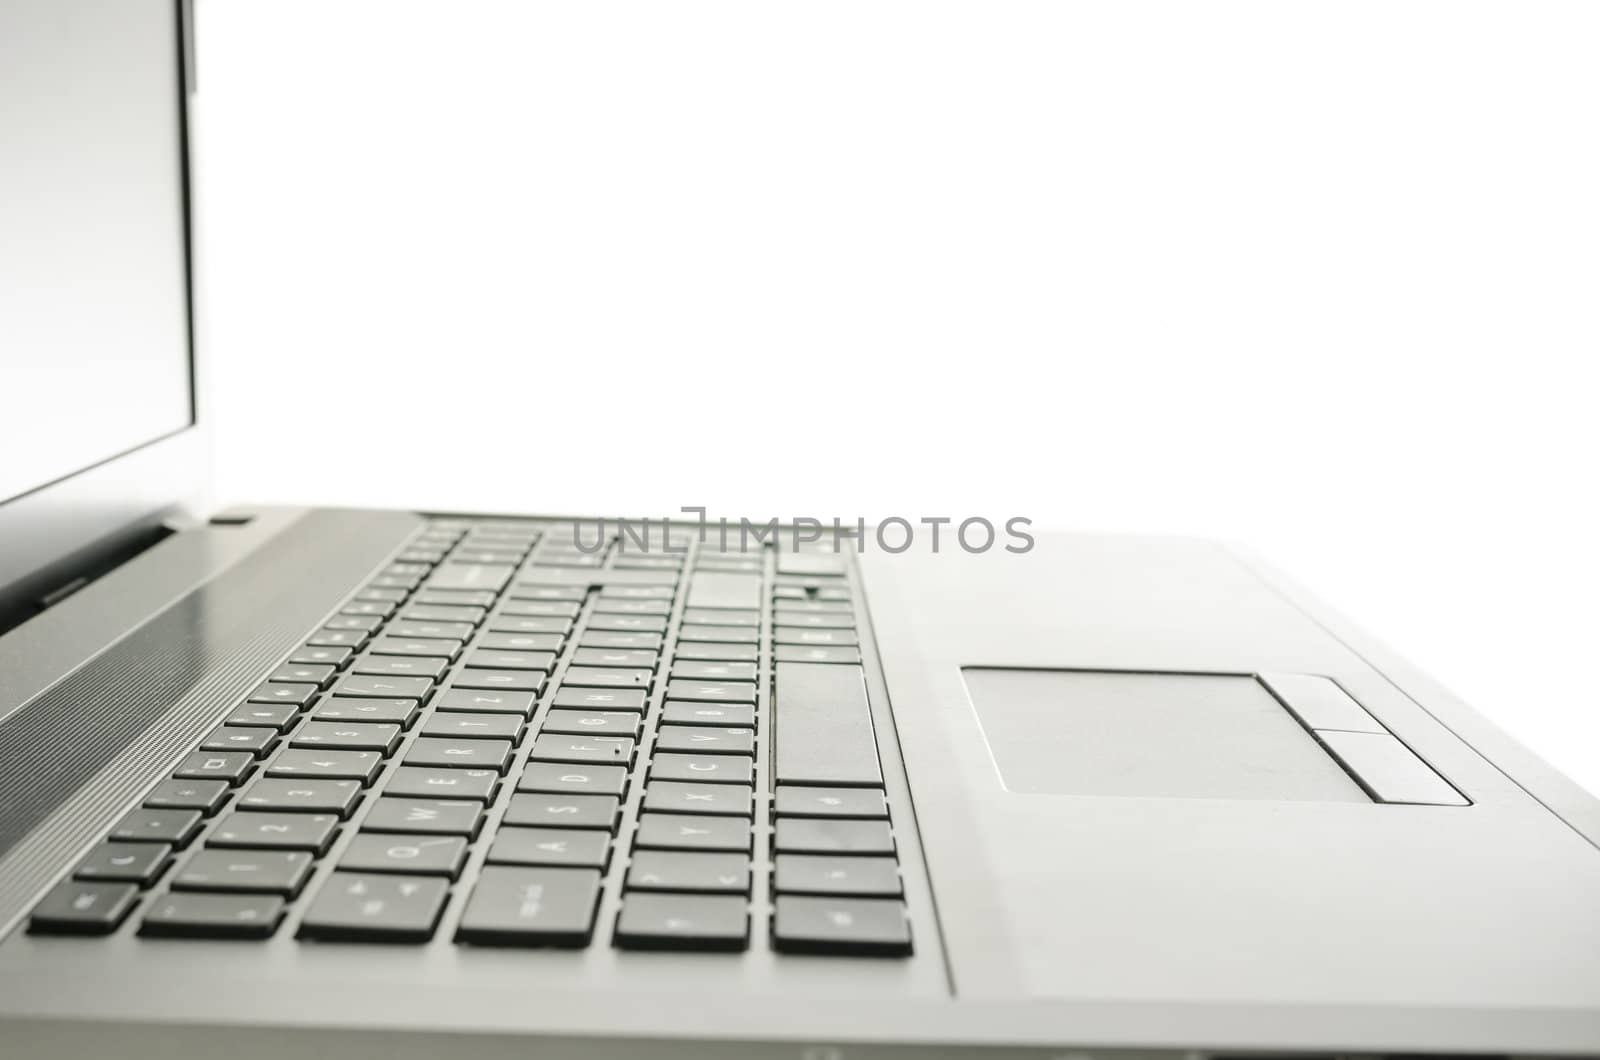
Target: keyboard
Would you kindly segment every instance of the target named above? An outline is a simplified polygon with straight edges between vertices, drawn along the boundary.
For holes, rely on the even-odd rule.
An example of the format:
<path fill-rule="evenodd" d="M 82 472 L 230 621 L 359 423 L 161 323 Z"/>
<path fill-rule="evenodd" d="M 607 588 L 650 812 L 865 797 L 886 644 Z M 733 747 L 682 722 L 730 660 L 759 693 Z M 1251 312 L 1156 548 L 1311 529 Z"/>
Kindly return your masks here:
<path fill-rule="evenodd" d="M 433 518 L 190 749 L 31 910 L 31 934 L 249 940 L 294 939 L 307 946 L 370 942 L 739 952 L 764 944 L 779 952 L 903 958 L 913 950 L 893 820 L 880 762 L 848 558 L 831 552 L 725 551 L 680 526 L 673 541 L 641 541 L 637 526 Z M 603 894 L 619 895 L 616 917 L 599 922 Z"/>

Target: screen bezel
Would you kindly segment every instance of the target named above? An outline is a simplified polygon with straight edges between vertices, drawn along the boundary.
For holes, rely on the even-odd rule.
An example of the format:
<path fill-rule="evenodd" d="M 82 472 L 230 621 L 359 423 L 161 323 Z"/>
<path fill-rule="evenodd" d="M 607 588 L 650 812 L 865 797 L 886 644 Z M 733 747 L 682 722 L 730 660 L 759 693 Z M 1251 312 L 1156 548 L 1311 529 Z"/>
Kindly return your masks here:
<path fill-rule="evenodd" d="M 192 174 L 193 134 L 191 98 L 196 87 L 192 0 L 173 0 L 173 21 L 177 44 L 174 74 L 179 121 L 179 175 L 182 199 L 186 353 L 189 367 L 189 425 L 108 457 L 88 467 L 0 502 L 0 611 L 12 609 L 22 599 L 47 595 L 71 580 L 73 568 L 114 553 L 155 524 L 182 513 L 198 514 L 204 503 L 209 477 L 209 455 L 203 416 L 201 347 L 197 337 L 195 243 Z"/>

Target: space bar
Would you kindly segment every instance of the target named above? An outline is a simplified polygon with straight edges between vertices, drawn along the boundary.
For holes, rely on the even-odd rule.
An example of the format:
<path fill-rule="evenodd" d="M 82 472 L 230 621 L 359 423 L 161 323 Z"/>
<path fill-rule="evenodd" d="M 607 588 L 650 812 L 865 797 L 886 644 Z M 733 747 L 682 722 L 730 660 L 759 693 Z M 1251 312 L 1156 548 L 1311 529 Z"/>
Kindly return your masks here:
<path fill-rule="evenodd" d="M 861 666 L 782 662 L 775 664 L 775 780 L 781 784 L 880 785 L 882 778 Z"/>

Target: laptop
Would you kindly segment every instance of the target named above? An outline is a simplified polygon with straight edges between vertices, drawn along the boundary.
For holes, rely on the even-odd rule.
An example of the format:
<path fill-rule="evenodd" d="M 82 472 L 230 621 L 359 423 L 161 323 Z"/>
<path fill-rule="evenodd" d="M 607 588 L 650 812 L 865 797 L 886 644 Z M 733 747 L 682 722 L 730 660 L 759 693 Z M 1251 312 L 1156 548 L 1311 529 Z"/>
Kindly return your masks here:
<path fill-rule="evenodd" d="M 0 461 L 0 1050 L 6 1057 L 788 1057 L 1180 1057 L 1600 1054 L 1600 804 L 1263 561 L 1206 540 L 1062 534 L 971 519 L 947 527 L 737 519 L 702 512 L 652 519 L 206 505 L 206 348 L 195 343 L 186 118 L 195 83 L 184 10 L 167 0 L 9 0 L 0 11 L 3 414 Z"/>

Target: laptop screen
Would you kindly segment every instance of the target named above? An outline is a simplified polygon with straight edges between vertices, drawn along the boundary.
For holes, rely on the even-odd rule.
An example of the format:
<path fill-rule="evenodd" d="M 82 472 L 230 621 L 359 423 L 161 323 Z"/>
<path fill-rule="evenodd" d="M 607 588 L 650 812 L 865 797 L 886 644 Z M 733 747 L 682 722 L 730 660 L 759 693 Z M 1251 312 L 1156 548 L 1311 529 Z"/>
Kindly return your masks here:
<path fill-rule="evenodd" d="M 0 6 L 0 504 L 187 428 L 194 422 L 190 341 L 180 34 L 174 0 L 8 0 Z"/>

